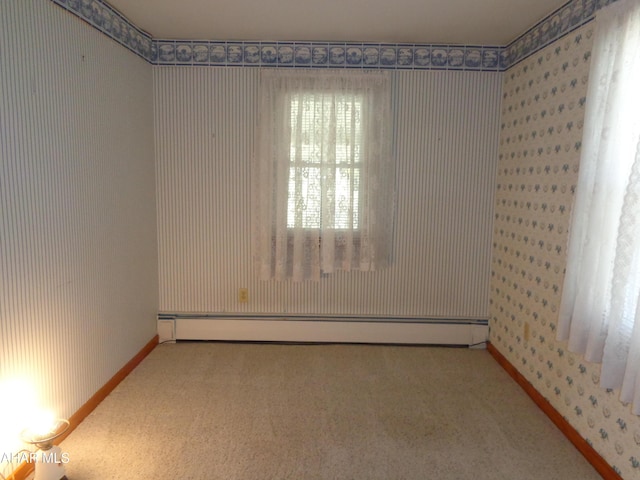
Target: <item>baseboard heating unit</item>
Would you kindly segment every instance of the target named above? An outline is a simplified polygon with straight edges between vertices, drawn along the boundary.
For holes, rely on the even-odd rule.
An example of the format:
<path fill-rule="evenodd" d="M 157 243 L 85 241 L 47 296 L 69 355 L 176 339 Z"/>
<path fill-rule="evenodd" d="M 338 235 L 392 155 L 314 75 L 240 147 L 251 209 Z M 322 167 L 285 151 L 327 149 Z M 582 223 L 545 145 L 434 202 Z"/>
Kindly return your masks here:
<path fill-rule="evenodd" d="M 175 340 L 244 341 L 269 342 L 357 343 L 449 345 L 457 345 L 483 348 L 488 336 L 488 319 L 450 319 L 400 318 L 283 316 L 253 316 L 173 314 L 162 313 L 158 317 L 158 330 L 160 341 Z"/>

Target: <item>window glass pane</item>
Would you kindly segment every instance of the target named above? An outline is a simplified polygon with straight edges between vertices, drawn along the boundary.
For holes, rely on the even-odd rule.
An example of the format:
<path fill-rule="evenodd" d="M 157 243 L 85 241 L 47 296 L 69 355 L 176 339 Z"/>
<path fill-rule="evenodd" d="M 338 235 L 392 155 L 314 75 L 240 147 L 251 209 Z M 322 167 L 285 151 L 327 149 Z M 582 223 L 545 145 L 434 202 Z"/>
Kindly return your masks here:
<path fill-rule="evenodd" d="M 358 224 L 359 175 L 359 169 L 345 168 L 337 168 L 335 191 L 335 224 L 334 228 L 341 229 L 357 228 Z"/>
<path fill-rule="evenodd" d="M 289 176 L 288 201 L 287 224 L 288 228 L 300 227 L 307 228 L 320 228 L 321 209 L 320 182 L 320 168 L 299 167 L 301 168 L 291 168 Z"/>
<path fill-rule="evenodd" d="M 360 161 L 360 157 L 362 141 L 361 117 L 362 101 L 358 96 L 342 96 L 337 98 L 336 109 L 336 163 L 355 163 Z"/>

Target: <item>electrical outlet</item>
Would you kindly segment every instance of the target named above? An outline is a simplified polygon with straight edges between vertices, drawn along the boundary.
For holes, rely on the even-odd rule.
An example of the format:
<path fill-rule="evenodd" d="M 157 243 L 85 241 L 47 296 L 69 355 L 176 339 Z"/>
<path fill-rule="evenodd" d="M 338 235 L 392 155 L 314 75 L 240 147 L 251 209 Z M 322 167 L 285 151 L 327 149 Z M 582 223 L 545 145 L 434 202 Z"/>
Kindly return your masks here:
<path fill-rule="evenodd" d="M 243 303 L 247 303 L 248 301 L 248 289 L 246 288 L 240 288 L 238 292 L 238 302 Z"/>
<path fill-rule="evenodd" d="M 530 327 L 528 322 L 525 322 L 524 325 L 523 338 L 525 342 L 528 342 L 530 338 Z"/>

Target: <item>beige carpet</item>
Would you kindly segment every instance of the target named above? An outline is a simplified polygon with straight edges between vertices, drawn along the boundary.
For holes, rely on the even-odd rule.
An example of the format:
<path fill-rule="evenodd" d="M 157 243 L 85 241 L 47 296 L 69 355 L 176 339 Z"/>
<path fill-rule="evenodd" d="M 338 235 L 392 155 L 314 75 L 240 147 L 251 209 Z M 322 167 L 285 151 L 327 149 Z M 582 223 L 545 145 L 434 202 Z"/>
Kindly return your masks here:
<path fill-rule="evenodd" d="M 352 345 L 275 345 L 208 343 L 160 344 L 60 446 L 71 458 L 66 470 L 70 480 L 157 479 L 500 479 L 584 480 L 601 478 L 486 351 L 449 348 Z"/>

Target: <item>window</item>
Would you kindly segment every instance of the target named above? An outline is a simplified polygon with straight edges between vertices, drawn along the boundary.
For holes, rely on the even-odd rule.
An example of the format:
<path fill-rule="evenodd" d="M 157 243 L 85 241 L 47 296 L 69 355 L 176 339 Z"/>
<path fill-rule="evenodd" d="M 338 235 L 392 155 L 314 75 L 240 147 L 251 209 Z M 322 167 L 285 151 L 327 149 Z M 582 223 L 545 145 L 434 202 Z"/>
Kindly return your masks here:
<path fill-rule="evenodd" d="M 569 342 L 569 350 L 584 353 L 587 360 L 602 363 L 600 379 L 602 387 L 620 389 L 621 401 L 633 403 L 633 412 L 640 415 L 640 120 L 637 113 L 640 109 L 640 92 L 637 87 L 640 81 L 640 4 L 635 0 L 620 0 L 597 12 L 588 90 L 580 168 L 576 198 L 573 210 L 566 272 L 559 318 L 558 338 Z"/>
<path fill-rule="evenodd" d="M 260 114 L 255 158 L 252 167 L 253 214 L 252 218 L 253 254 L 260 278 L 269 279 L 317 280 L 337 270 L 377 270 L 388 265 L 390 258 L 395 194 L 394 165 L 391 149 L 391 100 L 390 79 L 386 73 L 365 71 L 299 70 L 262 70 L 260 89 Z"/>
<path fill-rule="evenodd" d="M 288 194 L 287 223 L 288 228 L 318 229 L 322 227 L 337 229 L 359 228 L 360 171 L 363 136 L 361 123 L 363 102 L 362 95 L 349 95 L 315 94 L 311 92 L 291 95 L 291 143 Z M 334 195 L 323 195 L 322 191 L 332 191 Z"/>

